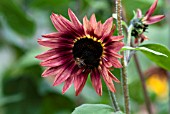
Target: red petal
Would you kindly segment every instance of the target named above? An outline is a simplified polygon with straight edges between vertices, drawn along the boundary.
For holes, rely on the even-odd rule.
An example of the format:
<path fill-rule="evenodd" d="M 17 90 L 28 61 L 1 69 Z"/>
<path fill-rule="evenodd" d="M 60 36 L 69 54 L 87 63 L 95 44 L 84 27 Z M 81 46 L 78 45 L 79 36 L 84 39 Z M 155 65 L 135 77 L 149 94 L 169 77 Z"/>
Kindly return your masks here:
<path fill-rule="evenodd" d="M 49 50 L 43 53 L 36 56 L 35 58 L 42 60 L 46 60 L 45 59 L 52 56 L 56 54 L 57 49 L 52 49 L 50 50 Z"/>
<path fill-rule="evenodd" d="M 92 27 L 89 21 L 86 16 L 83 18 L 83 27 L 86 35 L 91 35 L 92 31 L 93 31 Z"/>
<path fill-rule="evenodd" d="M 165 18 L 165 15 L 159 15 L 155 16 L 149 17 L 150 18 L 145 21 L 144 22 L 144 23 L 149 25 L 152 24 L 156 23 L 160 21 Z"/>
<path fill-rule="evenodd" d="M 139 9 L 137 9 L 137 18 L 142 18 L 142 11 Z"/>
<path fill-rule="evenodd" d="M 93 28 L 93 30 L 96 28 L 97 24 L 95 14 L 92 14 L 91 18 L 90 19 L 90 23 Z"/>
<path fill-rule="evenodd" d="M 43 35 L 42 36 L 42 37 L 49 38 L 57 38 L 62 37 L 60 36 L 64 33 L 58 32 L 53 32 L 55 33 L 51 33 Z"/>
<path fill-rule="evenodd" d="M 103 36 L 107 36 L 110 32 L 113 25 L 113 18 L 111 17 L 108 19 L 107 19 L 103 25 Z"/>
<path fill-rule="evenodd" d="M 114 41 L 119 41 L 123 39 L 125 37 L 123 36 L 111 36 L 111 40 Z"/>
<path fill-rule="evenodd" d="M 78 96 L 82 90 L 86 82 L 89 72 L 90 71 L 85 70 L 87 71 L 81 73 L 80 75 L 76 76 L 75 77 L 74 83 L 76 94 L 76 96 Z"/>
<path fill-rule="evenodd" d="M 109 77 L 107 68 L 103 66 L 102 68 L 100 67 L 99 66 L 100 69 L 99 70 L 102 75 L 105 82 L 109 89 L 113 92 L 115 92 L 116 91 L 113 83 L 111 77 Z"/>
<path fill-rule="evenodd" d="M 118 83 L 120 82 L 109 70 L 108 73 L 109 75 L 112 79 L 113 80 Z"/>
<path fill-rule="evenodd" d="M 56 14 L 52 13 L 52 15 L 50 17 L 52 22 L 54 26 L 57 30 L 62 32 L 64 28 L 63 29 L 63 25 L 62 27 L 58 21 L 59 16 Z"/>
<path fill-rule="evenodd" d="M 74 79 L 74 77 L 69 77 L 65 82 L 64 86 L 62 90 L 63 95 L 69 88 L 70 88 L 72 83 L 73 83 Z"/>
<path fill-rule="evenodd" d="M 45 70 L 42 74 L 43 77 L 51 76 L 52 75 L 56 75 L 59 70 L 59 68 L 60 70 L 62 66 L 57 66 L 59 67 L 50 67 Z"/>
<path fill-rule="evenodd" d="M 106 43 L 105 49 L 108 50 L 112 49 L 112 50 L 116 52 L 120 51 L 120 50 L 124 45 L 124 43 L 122 42 L 115 42 L 111 43 L 111 44 L 107 46 L 107 45 Z"/>
<path fill-rule="evenodd" d="M 151 7 L 149 9 L 146 13 L 144 18 L 145 18 L 146 21 L 149 17 L 150 19 L 150 17 L 153 13 L 156 8 L 158 1 L 159 0 L 155 0 Z"/>
<path fill-rule="evenodd" d="M 82 28 L 82 25 L 76 16 L 72 11 L 71 9 L 68 9 L 68 13 L 71 20 L 76 27 L 81 28 Z"/>
<path fill-rule="evenodd" d="M 70 77 L 72 71 L 75 66 L 76 65 L 75 64 L 73 62 L 69 63 L 65 69 L 59 77 L 58 75 L 53 84 L 53 86 L 56 86 L 60 84 L 66 80 L 66 79 Z"/>
<path fill-rule="evenodd" d="M 73 52 L 71 50 L 67 50 L 55 49 L 50 49 L 52 50 L 48 50 L 48 51 L 36 56 L 36 58 L 42 60 L 46 60 L 55 58 L 66 55 L 70 54 Z"/>
<path fill-rule="evenodd" d="M 67 26 L 69 32 L 70 31 L 72 32 L 68 34 L 73 34 L 77 37 L 82 36 L 84 35 L 84 31 L 82 27 L 82 26 L 81 24 L 81 28 L 79 28 L 74 24 L 67 20 L 65 17 L 61 16 L 60 17 L 61 21 Z"/>
<path fill-rule="evenodd" d="M 113 57 L 108 54 L 104 54 L 107 56 L 105 57 L 112 65 L 113 66 L 115 67 L 113 68 L 122 68 L 122 66 L 120 62 L 117 58 Z"/>
<path fill-rule="evenodd" d="M 102 59 L 102 63 L 105 67 L 109 68 L 113 66 L 112 65 L 104 56 Z"/>
<path fill-rule="evenodd" d="M 122 58 L 123 56 L 118 54 L 118 53 L 111 49 L 104 50 L 107 51 L 103 53 L 105 54 L 106 53 L 111 56 L 117 58 Z"/>
<path fill-rule="evenodd" d="M 62 40 L 52 40 L 42 39 L 38 39 L 38 43 L 43 46 L 53 48 L 70 48 L 71 50 L 72 46 L 72 43 L 70 42 L 73 42 L 65 39 L 64 41 L 64 39 Z"/>
<path fill-rule="evenodd" d="M 82 69 L 78 68 L 77 64 L 73 69 L 70 76 L 66 81 L 62 91 L 63 94 L 69 89 L 71 85 L 74 80 L 74 76 L 75 77 L 81 74 L 82 73 Z"/>
<path fill-rule="evenodd" d="M 72 55 L 67 55 L 65 56 L 61 56 L 57 58 L 54 58 L 46 60 L 40 63 L 42 65 L 40 66 L 53 67 L 59 66 L 63 64 L 64 64 L 69 61 L 72 60 L 73 56 L 72 58 Z"/>
<path fill-rule="evenodd" d="M 91 78 L 92 84 L 95 89 L 98 95 L 99 94 L 101 97 L 102 93 L 102 85 L 100 77 L 100 73 L 99 73 L 98 69 L 94 69 L 91 74 Z"/>
<path fill-rule="evenodd" d="M 100 38 L 102 36 L 103 26 L 101 22 L 98 22 L 96 26 L 97 26 L 94 30 L 94 34 L 98 36 Z"/>

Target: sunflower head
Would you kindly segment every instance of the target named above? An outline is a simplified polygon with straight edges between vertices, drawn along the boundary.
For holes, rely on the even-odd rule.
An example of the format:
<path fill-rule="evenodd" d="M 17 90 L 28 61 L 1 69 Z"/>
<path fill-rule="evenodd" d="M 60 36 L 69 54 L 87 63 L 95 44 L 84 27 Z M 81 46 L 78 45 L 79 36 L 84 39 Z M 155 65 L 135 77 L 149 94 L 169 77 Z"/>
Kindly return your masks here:
<path fill-rule="evenodd" d="M 153 4 L 151 6 L 147 11 L 143 17 L 142 12 L 140 9 L 137 9 L 137 10 L 134 17 L 131 21 L 131 26 L 132 24 L 133 28 L 131 35 L 135 37 L 136 39 L 135 38 L 135 43 L 139 43 L 138 42 L 139 39 L 141 44 L 144 40 L 148 39 L 143 33 L 147 30 L 149 25 L 156 23 L 164 19 L 165 17 L 165 15 L 160 15 L 152 16 L 152 15 L 154 12 L 156 8 L 158 1 L 159 0 L 155 0 Z"/>
<path fill-rule="evenodd" d="M 79 21 L 73 12 L 69 8 L 68 13 L 71 21 L 68 20 L 61 15 L 56 14 L 52 13 L 51 18 L 52 22 L 54 26 L 58 32 L 54 32 L 49 34 L 42 35 L 43 38 L 38 39 L 38 43 L 43 46 L 52 48 L 51 49 L 41 54 L 36 56 L 36 58 L 42 60 L 41 65 L 48 68 L 43 72 L 42 76 L 44 77 L 54 75 L 55 77 L 53 85 L 56 86 L 64 82 L 65 83 L 63 89 L 62 93 L 65 93 L 70 87 L 73 82 L 75 89 L 76 95 L 79 95 L 83 88 L 86 82 L 88 76 L 90 73 L 92 84 L 98 94 L 102 96 L 102 89 L 101 76 L 104 80 L 109 89 L 113 92 L 115 92 L 115 88 L 112 81 L 119 82 L 119 81 L 109 70 L 111 67 L 116 68 L 121 68 L 122 66 L 117 58 L 123 57 L 117 53 L 124 45 L 121 41 L 123 38 L 123 36 L 112 36 L 114 31 L 112 23 L 113 19 L 112 17 L 106 20 L 103 24 L 99 21 L 98 23 L 94 14 L 91 17 L 89 21 L 86 16 L 83 19 L 83 24 Z"/>

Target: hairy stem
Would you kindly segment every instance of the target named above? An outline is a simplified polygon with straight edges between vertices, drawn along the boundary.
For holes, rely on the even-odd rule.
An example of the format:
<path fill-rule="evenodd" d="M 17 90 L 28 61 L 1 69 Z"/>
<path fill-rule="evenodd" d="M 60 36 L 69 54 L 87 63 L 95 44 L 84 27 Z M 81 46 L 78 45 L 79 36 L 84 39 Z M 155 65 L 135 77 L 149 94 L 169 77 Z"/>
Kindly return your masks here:
<path fill-rule="evenodd" d="M 134 58 L 137 70 L 140 77 L 140 78 L 142 85 L 144 95 L 146 107 L 149 114 L 152 114 L 151 103 L 147 93 L 145 82 L 143 74 L 140 67 L 139 61 L 136 54 L 134 54 Z"/>
<path fill-rule="evenodd" d="M 126 61 L 125 63 L 126 57 L 124 56 L 125 54 L 123 50 L 121 53 L 122 56 L 123 54 L 123 58 L 121 59 L 122 67 L 123 65 L 122 72 L 122 81 L 123 85 L 122 83 L 123 87 L 124 98 L 125 106 L 125 110 L 126 114 L 130 114 L 130 110 L 129 99 L 128 87 L 127 80 L 126 63 Z M 121 0 L 116 0 L 116 9 L 117 17 L 118 31 L 118 35 L 121 36 L 123 35 L 122 26 L 121 22 L 122 23 L 121 8 L 122 7 L 121 4 Z"/>
<path fill-rule="evenodd" d="M 116 11 L 117 17 L 118 31 L 118 35 L 123 35 L 122 26 L 122 22 L 121 9 L 122 5 L 121 7 L 121 0 L 116 0 Z"/>
<path fill-rule="evenodd" d="M 127 46 L 131 46 L 131 34 L 133 29 L 133 25 L 131 23 L 130 26 L 128 28 L 128 35 L 127 42 Z M 131 58 L 130 52 L 132 51 L 128 50 L 126 52 L 126 57 L 127 63 L 124 65 L 126 65 L 126 67 L 129 62 Z"/>
<path fill-rule="evenodd" d="M 118 105 L 115 94 L 108 89 L 109 95 L 112 102 L 113 108 L 115 109 L 115 113 L 117 111 L 120 111 L 119 105 Z"/>

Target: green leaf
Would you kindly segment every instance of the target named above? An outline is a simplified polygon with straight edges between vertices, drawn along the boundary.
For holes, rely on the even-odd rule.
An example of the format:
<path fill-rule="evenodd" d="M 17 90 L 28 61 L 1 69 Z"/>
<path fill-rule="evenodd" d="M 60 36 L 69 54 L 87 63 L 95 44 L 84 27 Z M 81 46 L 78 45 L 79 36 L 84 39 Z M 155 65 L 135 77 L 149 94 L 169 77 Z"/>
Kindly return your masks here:
<path fill-rule="evenodd" d="M 129 50 L 133 50 L 140 51 L 147 56 L 150 60 L 154 62 L 159 66 L 167 70 L 170 70 L 169 63 L 170 65 L 170 53 L 169 49 L 164 46 L 160 44 L 146 44 L 144 45 L 143 45 L 139 47 L 135 48 L 127 46 L 125 46 L 120 50 L 122 51 Z"/>
<path fill-rule="evenodd" d="M 136 48 L 143 52 L 148 52 L 149 54 L 149 52 L 154 54 L 157 55 L 161 56 L 168 57 L 168 56 L 164 54 L 157 51 L 155 51 L 151 49 L 144 47 L 140 47 Z"/>
<path fill-rule="evenodd" d="M 170 50 L 164 46 L 160 44 L 146 44 L 141 46 L 151 50 L 155 51 L 154 54 L 149 52 L 150 51 L 144 51 L 144 50 L 142 51 L 148 58 L 154 62 L 159 66 L 165 69 L 170 71 L 170 66 L 169 68 L 170 62 Z M 156 56 L 158 55 L 162 55 L 163 53 L 163 56 Z"/>
<path fill-rule="evenodd" d="M 33 35 L 33 34 L 35 30 L 35 25 L 32 20 L 28 17 L 24 11 L 24 10 L 21 9 L 16 2 L 15 2 L 11 0 L 0 0 L 0 11 L 3 15 L 5 19 L 11 28 L 16 32 L 21 35 L 23 35 L 28 36 Z"/>
<path fill-rule="evenodd" d="M 72 113 L 73 114 L 120 114 L 118 113 L 113 113 L 113 111 L 112 107 L 107 105 L 101 104 L 84 104 L 76 108 L 75 109 Z"/>
<path fill-rule="evenodd" d="M 138 47 L 134 48 L 134 47 L 125 46 L 120 50 L 122 51 L 129 50 L 133 50 L 145 52 L 151 53 L 156 55 L 168 57 L 167 55 L 154 50 L 144 47 Z"/>

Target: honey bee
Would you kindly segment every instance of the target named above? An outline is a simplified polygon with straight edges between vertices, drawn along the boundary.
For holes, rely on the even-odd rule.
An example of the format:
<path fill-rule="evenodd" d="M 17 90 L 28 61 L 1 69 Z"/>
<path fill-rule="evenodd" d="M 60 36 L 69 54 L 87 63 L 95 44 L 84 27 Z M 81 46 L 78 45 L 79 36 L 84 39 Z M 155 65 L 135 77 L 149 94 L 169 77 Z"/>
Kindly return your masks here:
<path fill-rule="evenodd" d="M 87 65 L 84 63 L 84 59 L 82 59 L 77 57 L 75 60 L 77 65 L 78 65 L 79 69 L 80 68 Z"/>

